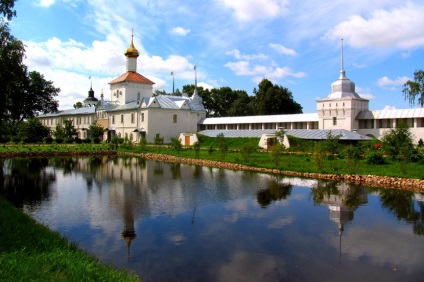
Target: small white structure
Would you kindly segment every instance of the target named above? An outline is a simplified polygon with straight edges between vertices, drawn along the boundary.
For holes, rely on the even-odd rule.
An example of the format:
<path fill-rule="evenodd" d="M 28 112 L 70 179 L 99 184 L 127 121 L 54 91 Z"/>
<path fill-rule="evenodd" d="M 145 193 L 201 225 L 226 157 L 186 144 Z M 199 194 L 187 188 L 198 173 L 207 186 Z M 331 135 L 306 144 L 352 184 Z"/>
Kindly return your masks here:
<path fill-rule="evenodd" d="M 196 133 L 181 133 L 179 137 L 180 140 L 182 145 L 185 146 L 191 146 L 195 143 L 199 141 L 199 140 Z"/>

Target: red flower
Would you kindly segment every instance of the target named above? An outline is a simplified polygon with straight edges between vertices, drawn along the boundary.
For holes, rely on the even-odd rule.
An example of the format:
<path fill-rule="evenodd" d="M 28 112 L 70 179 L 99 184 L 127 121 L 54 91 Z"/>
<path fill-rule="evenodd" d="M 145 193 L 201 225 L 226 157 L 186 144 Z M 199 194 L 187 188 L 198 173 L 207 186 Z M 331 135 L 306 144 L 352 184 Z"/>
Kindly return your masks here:
<path fill-rule="evenodd" d="M 375 150 L 379 150 L 381 146 L 381 145 L 382 144 L 379 143 L 375 144 L 374 148 Z"/>

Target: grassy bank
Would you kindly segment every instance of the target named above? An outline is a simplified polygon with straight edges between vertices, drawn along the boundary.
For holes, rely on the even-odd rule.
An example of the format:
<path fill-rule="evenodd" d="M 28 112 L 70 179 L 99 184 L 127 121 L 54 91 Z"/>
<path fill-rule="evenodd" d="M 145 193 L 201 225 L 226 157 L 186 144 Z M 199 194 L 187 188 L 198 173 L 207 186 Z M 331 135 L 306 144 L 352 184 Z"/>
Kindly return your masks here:
<path fill-rule="evenodd" d="M 21 211 L 13 207 L 4 199 L 0 196 L 0 281 L 140 281 L 136 275 L 130 274 L 125 270 L 117 270 L 110 266 L 101 264 L 95 257 L 87 254 L 83 251 L 77 248 L 75 244 L 69 242 L 58 233 L 50 230 L 44 226 L 37 223 L 32 219 Z"/>

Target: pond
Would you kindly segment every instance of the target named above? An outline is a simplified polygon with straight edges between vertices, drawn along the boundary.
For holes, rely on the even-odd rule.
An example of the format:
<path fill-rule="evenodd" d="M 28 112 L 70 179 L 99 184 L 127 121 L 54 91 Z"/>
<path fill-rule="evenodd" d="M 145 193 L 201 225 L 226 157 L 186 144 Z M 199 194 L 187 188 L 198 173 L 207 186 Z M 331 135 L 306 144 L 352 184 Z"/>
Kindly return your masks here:
<path fill-rule="evenodd" d="M 21 159 L 3 160 L 0 193 L 35 219 L 64 235 L 90 253 L 94 253 L 102 262 L 109 263 L 135 271 L 143 281 L 380 281 L 422 281 L 424 274 L 424 195 L 405 191 L 372 188 L 310 179 L 288 178 L 273 175 L 172 163 L 165 163 L 132 157 L 89 157 L 83 158 Z"/>

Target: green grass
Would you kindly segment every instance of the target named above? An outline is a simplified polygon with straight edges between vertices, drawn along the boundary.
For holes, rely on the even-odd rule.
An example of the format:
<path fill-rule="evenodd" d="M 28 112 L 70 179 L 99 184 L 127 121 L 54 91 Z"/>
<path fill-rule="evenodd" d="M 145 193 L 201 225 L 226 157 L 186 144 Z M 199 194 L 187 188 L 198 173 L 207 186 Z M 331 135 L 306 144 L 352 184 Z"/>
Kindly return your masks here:
<path fill-rule="evenodd" d="M 381 165 L 368 165 L 365 160 L 360 160 L 356 168 L 353 168 L 347 164 L 346 159 L 324 160 L 322 169 L 318 169 L 313 162 L 313 157 L 309 154 L 305 153 L 295 154 L 282 154 L 280 164 L 276 165 L 268 152 L 255 152 L 245 161 L 240 152 L 228 151 L 223 155 L 216 147 L 211 154 L 208 149 L 203 147 L 203 150 L 200 151 L 199 158 L 209 160 L 241 164 L 258 167 L 305 172 L 339 174 L 351 174 L 372 175 L 413 178 L 418 179 L 424 179 L 424 163 L 408 163 L 406 173 L 403 173 L 399 162 L 389 160 L 387 164 Z M 155 153 L 166 154 L 186 158 L 196 158 L 195 151 L 189 148 L 177 152 L 173 149 L 164 147 L 158 148 L 152 147 L 148 147 L 142 150 L 136 145 L 131 148 L 120 148 L 118 151 L 140 153 Z"/>
<path fill-rule="evenodd" d="M 101 264 L 96 258 L 77 248 L 76 244 L 70 243 L 58 233 L 50 230 L 46 227 L 37 223 L 32 219 L 21 211 L 13 207 L 4 199 L 0 197 L 0 281 L 139 281 L 138 277 L 134 274 L 130 274 L 125 270 L 118 270 L 108 265 Z"/>

